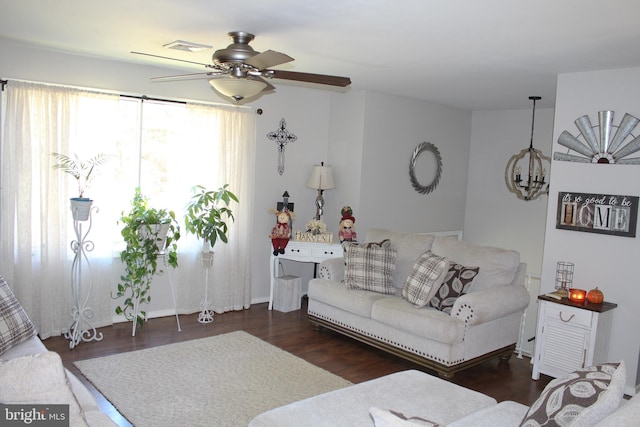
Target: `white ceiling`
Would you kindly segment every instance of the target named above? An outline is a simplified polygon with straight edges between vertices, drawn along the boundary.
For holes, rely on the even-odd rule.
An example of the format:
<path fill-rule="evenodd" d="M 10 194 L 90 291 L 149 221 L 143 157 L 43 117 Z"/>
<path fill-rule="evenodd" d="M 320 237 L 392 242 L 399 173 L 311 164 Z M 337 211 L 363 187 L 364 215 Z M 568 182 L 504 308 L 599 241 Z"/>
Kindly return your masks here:
<path fill-rule="evenodd" d="M 537 106 L 550 107 L 554 106 L 557 74 L 640 66 L 640 0 L 261 0 L 0 0 L 0 37 L 51 48 L 123 61 L 161 65 L 174 68 L 179 72 L 198 72 L 200 67 L 134 55 L 130 51 L 140 51 L 209 64 L 213 51 L 231 44 L 226 32 L 237 30 L 251 32 L 257 36 L 251 45 L 257 51 L 272 49 L 293 56 L 296 61 L 276 68 L 289 70 L 351 77 L 353 89 L 364 89 L 414 98 L 471 110 L 530 108 L 529 95 L 543 96 Z M 214 46 L 211 50 L 195 53 L 167 50 L 161 46 L 177 39 Z M 274 81 L 275 86 L 286 82 Z"/>

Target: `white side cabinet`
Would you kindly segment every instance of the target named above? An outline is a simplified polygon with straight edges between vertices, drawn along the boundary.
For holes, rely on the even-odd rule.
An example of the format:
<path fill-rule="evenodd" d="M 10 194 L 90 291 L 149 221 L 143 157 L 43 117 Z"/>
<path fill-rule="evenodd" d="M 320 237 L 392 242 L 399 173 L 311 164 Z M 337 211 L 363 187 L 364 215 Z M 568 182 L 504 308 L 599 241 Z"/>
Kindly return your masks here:
<path fill-rule="evenodd" d="M 600 363 L 605 362 L 607 357 L 608 340 L 611 328 L 613 309 L 618 305 L 607 302 L 596 304 L 587 303 L 580 304 L 574 303 L 565 298 L 559 300 L 543 295 L 538 296 L 539 303 L 535 350 L 533 364 L 532 379 L 538 380 L 541 373 L 557 378 L 578 369 Z"/>

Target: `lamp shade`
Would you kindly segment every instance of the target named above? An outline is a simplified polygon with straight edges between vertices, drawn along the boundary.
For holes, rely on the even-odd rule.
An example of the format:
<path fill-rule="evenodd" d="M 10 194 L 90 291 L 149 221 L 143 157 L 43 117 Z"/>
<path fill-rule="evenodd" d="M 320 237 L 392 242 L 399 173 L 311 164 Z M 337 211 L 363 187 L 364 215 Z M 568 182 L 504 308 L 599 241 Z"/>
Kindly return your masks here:
<path fill-rule="evenodd" d="M 334 180 L 332 174 L 332 169 L 330 165 L 324 165 L 324 163 L 321 165 L 314 165 L 311 176 L 307 184 L 307 187 L 319 190 L 335 189 L 335 185 Z"/>
<path fill-rule="evenodd" d="M 231 77 L 224 77 L 226 78 L 221 78 L 209 80 L 210 85 L 218 92 L 233 99 L 234 101 L 238 102 L 245 98 L 250 98 L 260 93 L 267 85 L 265 82 L 257 80 Z"/>

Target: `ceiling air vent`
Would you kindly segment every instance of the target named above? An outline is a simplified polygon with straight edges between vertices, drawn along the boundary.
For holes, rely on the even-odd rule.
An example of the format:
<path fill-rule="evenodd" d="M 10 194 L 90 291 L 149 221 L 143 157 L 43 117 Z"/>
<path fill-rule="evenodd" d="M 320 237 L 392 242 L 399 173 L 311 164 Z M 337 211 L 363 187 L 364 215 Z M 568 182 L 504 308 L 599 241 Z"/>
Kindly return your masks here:
<path fill-rule="evenodd" d="M 176 41 L 163 45 L 163 47 L 170 49 L 185 51 L 190 52 L 196 52 L 212 48 L 212 46 L 201 44 L 185 41 L 180 40 L 176 40 Z"/>

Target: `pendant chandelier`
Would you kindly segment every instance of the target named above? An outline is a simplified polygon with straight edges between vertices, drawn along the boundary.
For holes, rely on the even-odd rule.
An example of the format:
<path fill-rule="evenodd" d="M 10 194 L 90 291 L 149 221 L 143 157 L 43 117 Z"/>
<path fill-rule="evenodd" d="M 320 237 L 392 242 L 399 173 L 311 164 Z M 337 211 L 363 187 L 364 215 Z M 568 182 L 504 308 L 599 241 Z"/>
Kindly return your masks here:
<path fill-rule="evenodd" d="M 509 159 L 505 171 L 505 182 L 509 191 L 515 194 L 519 199 L 527 201 L 533 200 L 544 194 L 548 194 L 549 187 L 549 183 L 546 179 L 547 170 L 546 167 L 550 167 L 551 161 L 550 157 L 546 156 L 539 150 L 533 148 L 533 140 L 535 117 L 535 109 L 536 101 L 542 98 L 538 96 L 530 96 L 529 98 L 533 103 L 533 108 L 530 145 Z"/>

